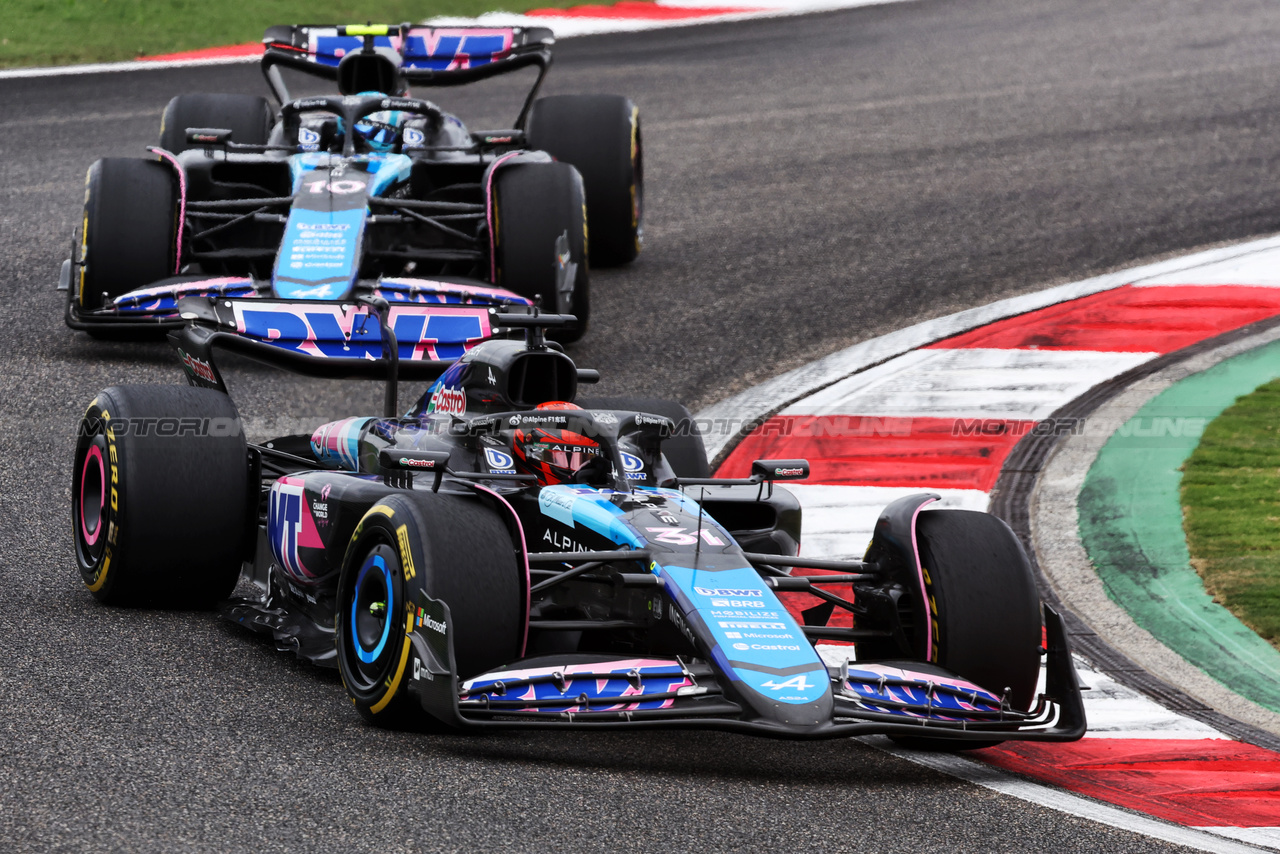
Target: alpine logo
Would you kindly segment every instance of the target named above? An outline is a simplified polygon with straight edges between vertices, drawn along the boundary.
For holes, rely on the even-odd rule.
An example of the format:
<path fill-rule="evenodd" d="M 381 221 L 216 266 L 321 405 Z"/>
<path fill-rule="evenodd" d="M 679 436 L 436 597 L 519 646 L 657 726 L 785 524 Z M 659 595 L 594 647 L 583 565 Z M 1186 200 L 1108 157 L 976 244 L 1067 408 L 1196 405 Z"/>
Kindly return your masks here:
<path fill-rule="evenodd" d="M 466 415 L 466 394 L 461 389 L 444 387 L 437 390 L 433 395 L 430 402 L 430 411 L 456 415 Z"/>

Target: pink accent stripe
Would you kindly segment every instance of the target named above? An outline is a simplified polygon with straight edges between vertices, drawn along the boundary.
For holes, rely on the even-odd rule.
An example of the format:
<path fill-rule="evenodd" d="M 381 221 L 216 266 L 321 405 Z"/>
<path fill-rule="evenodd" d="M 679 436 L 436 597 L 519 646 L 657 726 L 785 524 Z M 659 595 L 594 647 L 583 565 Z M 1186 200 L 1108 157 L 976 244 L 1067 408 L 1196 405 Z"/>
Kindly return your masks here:
<path fill-rule="evenodd" d="M 493 222 L 493 215 L 494 199 L 492 193 L 493 181 L 498 169 L 505 161 L 518 156 L 524 152 L 511 152 L 497 160 L 490 169 L 486 189 L 486 214 L 489 231 L 491 255 L 491 280 L 496 286 L 496 237 Z"/>
<path fill-rule="evenodd" d="M 81 508 L 80 517 L 83 535 L 87 545 L 93 546 L 96 542 L 102 531 L 104 519 L 101 511 L 105 509 L 105 471 L 102 456 L 99 447 L 95 445 L 90 448 L 82 468 L 81 489 L 82 497 L 90 462 L 96 458 L 100 476 L 100 511 L 99 522 L 92 534 L 88 531 L 84 518 L 83 508 Z M 83 504 L 83 496 L 81 500 Z"/>
<path fill-rule="evenodd" d="M 172 153 L 158 147 L 148 147 L 148 150 L 156 154 L 160 159 L 168 162 L 178 175 L 180 187 L 180 204 L 176 242 L 174 275 L 178 274 L 181 268 L 181 261 L 182 241 L 185 218 L 185 207 L 187 192 L 185 171 L 181 164 Z"/>
<path fill-rule="evenodd" d="M 937 499 L 931 498 L 919 505 L 913 513 L 910 527 L 911 531 L 911 541 L 913 553 L 919 584 L 919 588 L 924 599 L 926 612 L 929 611 L 928 595 L 924 580 L 924 576 L 919 554 L 916 533 L 916 524 L 918 516 L 923 508 Z M 932 628 L 931 623 L 926 629 L 926 650 L 925 661 L 932 661 Z"/>
<path fill-rule="evenodd" d="M 500 494 L 480 484 L 473 484 L 474 488 L 492 496 L 507 508 L 515 522 L 521 545 L 520 551 L 524 567 L 525 579 L 524 632 L 520 654 L 521 658 L 526 654 L 527 648 L 529 617 L 531 609 L 531 578 L 525 536 L 520 518 L 508 501 Z"/>

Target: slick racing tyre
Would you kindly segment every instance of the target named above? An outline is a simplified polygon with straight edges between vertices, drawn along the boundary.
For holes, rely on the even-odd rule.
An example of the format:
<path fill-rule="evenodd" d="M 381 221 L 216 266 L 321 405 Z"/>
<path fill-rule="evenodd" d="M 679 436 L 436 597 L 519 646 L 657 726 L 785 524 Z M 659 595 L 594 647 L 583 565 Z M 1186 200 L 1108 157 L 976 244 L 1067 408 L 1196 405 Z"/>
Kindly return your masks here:
<path fill-rule="evenodd" d="M 73 282 L 70 296 L 83 311 L 103 308 L 104 301 L 174 274 L 178 209 L 176 181 L 171 167 L 158 161 L 126 158 L 107 158 L 95 162 L 88 171 L 81 237 L 79 282 Z"/>
<path fill-rule="evenodd" d="M 153 605 L 204 607 L 229 596 L 237 581 L 245 551 L 251 511 L 256 514 L 257 503 L 249 501 L 250 482 L 246 443 L 235 406 L 224 393 L 182 386 L 114 386 L 99 393 L 81 418 L 72 473 L 72 522 L 77 562 L 84 583 L 98 600 L 113 605 Z"/>
<path fill-rule="evenodd" d="M 643 159 L 638 109 L 628 98 L 612 95 L 560 95 L 542 98 L 535 102 L 529 121 L 528 139 L 531 148 L 548 152 L 559 160 L 574 165 L 582 175 L 586 191 L 589 223 L 589 251 L 592 264 L 598 267 L 622 265 L 634 261 L 643 246 Z"/>
<path fill-rule="evenodd" d="M 960 510 L 927 510 L 919 514 L 916 529 L 920 560 L 924 573 L 929 625 L 933 635 L 933 662 L 1000 696 L 1007 688 L 1010 706 L 1022 712 L 1032 708 L 1040 669 L 1041 621 L 1038 595 L 1028 560 L 1019 540 L 1001 519 L 985 513 Z M 935 749 L 971 749 L 1000 743 L 904 738 L 905 744 Z"/>
<path fill-rule="evenodd" d="M 494 179 L 494 284 L 531 299 L 541 297 L 542 311 L 576 315 L 577 325 L 556 331 L 550 336 L 561 341 L 577 341 L 586 331 L 590 314 L 586 211 L 582 179 L 576 169 L 565 163 L 518 163 L 499 169 Z M 557 288 L 560 267 L 574 264 L 575 275 L 565 283 L 572 288 L 562 294 Z"/>
<path fill-rule="evenodd" d="M 454 494 L 416 492 L 389 496 L 367 512 L 354 531 L 339 578 L 336 624 L 337 659 L 342 679 L 356 709 L 368 722 L 387 727 L 403 727 L 424 715 L 407 691 L 412 662 L 411 643 L 415 606 L 425 603 L 421 596 L 444 602 L 449 608 L 449 627 L 458 678 L 466 678 L 519 658 L 523 642 L 524 571 L 507 528 L 495 510 L 473 497 Z"/>
<path fill-rule="evenodd" d="M 633 411 L 664 416 L 672 420 L 677 426 L 676 434 L 662 443 L 662 452 L 678 478 L 710 478 L 709 465 L 701 433 L 686 407 L 674 401 L 645 398 L 610 397 L 579 400 L 577 404 L 586 409 L 595 409 Z"/>
<path fill-rule="evenodd" d="M 160 147 L 174 154 L 200 146 L 187 144 L 185 131 L 189 128 L 214 128 L 232 130 L 231 141 L 235 143 L 262 145 L 267 143 L 273 121 L 273 113 L 266 98 L 259 96 L 232 94 L 188 94 L 174 97 L 167 105 L 162 115 L 160 135 Z"/>

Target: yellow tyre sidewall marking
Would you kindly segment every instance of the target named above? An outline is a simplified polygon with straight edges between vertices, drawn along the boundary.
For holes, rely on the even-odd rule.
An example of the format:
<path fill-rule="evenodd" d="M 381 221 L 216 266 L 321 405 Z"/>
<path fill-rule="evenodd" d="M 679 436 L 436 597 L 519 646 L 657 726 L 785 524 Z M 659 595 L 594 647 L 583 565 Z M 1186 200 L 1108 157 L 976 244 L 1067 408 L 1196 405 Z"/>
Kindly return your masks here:
<path fill-rule="evenodd" d="M 118 453 L 116 449 L 114 433 L 109 424 L 111 417 L 109 411 L 103 409 L 101 415 L 102 420 L 108 423 L 103 432 L 107 439 L 109 464 L 111 469 L 111 525 L 102 561 L 92 582 L 85 582 L 88 589 L 94 593 L 100 591 L 106 583 L 113 554 L 113 547 L 116 537 L 116 519 L 118 504 Z M 96 399 L 90 406 L 91 410 L 97 403 Z"/>

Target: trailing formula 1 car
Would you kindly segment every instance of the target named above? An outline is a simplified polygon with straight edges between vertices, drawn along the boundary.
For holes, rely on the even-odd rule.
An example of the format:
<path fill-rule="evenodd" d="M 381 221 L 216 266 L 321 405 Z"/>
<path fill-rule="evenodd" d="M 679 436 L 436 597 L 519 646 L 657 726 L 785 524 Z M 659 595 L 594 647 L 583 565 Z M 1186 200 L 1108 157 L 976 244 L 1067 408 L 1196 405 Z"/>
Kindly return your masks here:
<path fill-rule="evenodd" d="M 64 261 L 60 286 L 68 291 L 66 323 L 97 335 L 182 326 L 175 304 L 183 295 L 215 296 L 236 302 L 260 301 L 304 324 L 308 313 L 331 313 L 361 293 L 407 304 L 540 305 L 549 312 L 574 312 L 580 322 L 558 331 L 562 341 L 583 335 L 590 310 L 588 267 L 628 263 L 636 257 L 643 239 L 643 163 L 638 109 L 626 97 L 607 95 L 536 96 L 551 62 L 552 33 L 545 28 L 432 28 L 405 26 L 275 27 L 267 29 L 262 67 L 278 107 L 261 96 L 194 94 L 176 96 L 164 110 L 160 139 L 151 159 L 109 158 L 94 162 L 87 175 L 84 214 L 71 257 Z M 408 86 L 454 86 L 530 67 L 540 71 L 512 128 L 474 132 L 430 101 L 410 97 Z M 337 95 L 292 98 L 282 68 L 337 83 Z M 426 336 L 420 342 L 458 350 L 477 343 L 475 324 L 453 325 L 445 338 Z M 348 342 L 328 323 L 320 340 L 336 347 Z"/>
<path fill-rule="evenodd" d="M 491 327 L 525 335 L 484 341 L 447 367 L 406 413 L 399 407 L 395 331 L 380 313 L 387 391 L 383 416 L 349 418 L 260 444 L 247 444 L 213 355 L 226 346 L 279 365 L 291 362 L 286 351 L 242 340 L 204 299 L 184 298 L 179 308 L 192 323 L 172 338 L 183 357 L 190 385 L 108 387 L 90 404 L 81 423 L 72 482 L 75 549 L 83 582 L 104 603 L 210 604 L 225 597 L 224 614 L 308 661 L 336 667 L 359 714 L 377 725 L 400 726 L 415 720 L 468 730 L 502 727 L 705 727 L 795 739 L 882 733 L 935 746 L 974 747 L 1008 739 L 1073 740 L 1084 734 L 1084 715 L 1062 619 L 1039 602 L 1025 553 L 1007 525 L 986 513 L 924 509 L 937 495 L 912 495 L 886 506 L 862 562 L 798 557 L 801 507 L 780 483 L 808 476 L 804 460 L 760 460 L 744 480 L 710 479 L 700 436 L 684 408 L 664 401 L 579 399 L 578 386 L 600 378 L 577 365 L 543 333 L 574 320 L 535 311 L 492 311 Z M 819 605 L 794 616 L 778 598 L 796 592 L 818 597 Z M 853 642 L 854 656 L 823 660 L 822 641 Z M 852 616 L 848 627 L 831 621 L 836 610 Z"/>

